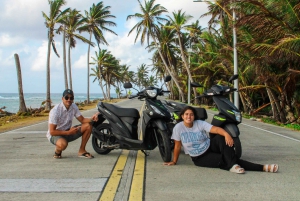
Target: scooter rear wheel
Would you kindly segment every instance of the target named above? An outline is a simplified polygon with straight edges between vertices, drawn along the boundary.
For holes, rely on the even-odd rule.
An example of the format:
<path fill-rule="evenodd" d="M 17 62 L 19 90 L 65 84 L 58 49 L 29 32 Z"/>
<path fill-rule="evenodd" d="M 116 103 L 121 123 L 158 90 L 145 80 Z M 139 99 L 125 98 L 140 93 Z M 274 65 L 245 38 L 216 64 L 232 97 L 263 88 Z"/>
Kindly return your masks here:
<path fill-rule="evenodd" d="M 163 131 L 159 129 L 156 129 L 156 133 L 158 146 L 161 156 L 164 162 L 170 162 L 171 160 L 171 155 L 170 140 L 168 136 L 168 132 L 167 131 Z"/>
<path fill-rule="evenodd" d="M 113 149 L 109 149 L 102 146 L 105 144 L 107 144 L 107 142 L 102 141 L 99 139 L 94 136 L 96 135 L 93 135 L 92 138 L 92 145 L 94 150 L 99 154 L 105 155 L 109 153 Z M 111 129 L 109 124 L 104 123 L 99 125 L 95 128 L 103 135 L 103 139 L 107 139 L 108 138 L 104 137 L 111 134 Z"/>

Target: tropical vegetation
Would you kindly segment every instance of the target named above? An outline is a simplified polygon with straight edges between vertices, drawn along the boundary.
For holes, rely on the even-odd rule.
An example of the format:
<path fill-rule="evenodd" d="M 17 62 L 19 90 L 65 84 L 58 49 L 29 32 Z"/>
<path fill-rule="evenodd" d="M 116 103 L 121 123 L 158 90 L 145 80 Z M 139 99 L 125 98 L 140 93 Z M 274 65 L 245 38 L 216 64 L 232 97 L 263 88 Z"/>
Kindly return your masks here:
<path fill-rule="evenodd" d="M 165 75 L 172 75 L 172 81 L 167 85 L 171 93 L 171 98 L 186 102 L 188 86 L 188 80 L 199 83 L 205 87 L 193 91 L 192 99 L 214 84 L 227 83 L 228 78 L 234 74 L 233 49 L 233 28 L 237 34 L 237 43 L 239 86 L 238 90 L 240 101 L 240 109 L 246 114 L 252 116 L 263 114 L 270 116 L 277 122 L 286 123 L 300 123 L 300 90 L 299 86 L 300 38 L 300 2 L 295 0 L 280 0 L 276 1 L 268 0 L 253 1 L 249 0 L 239 1 L 225 0 L 207 1 L 209 11 L 201 17 L 210 16 L 209 24 L 204 28 L 199 25 L 201 19 L 191 22 L 192 17 L 183 10 L 169 12 L 166 8 L 152 0 L 137 1 L 141 11 L 127 16 L 127 20 L 137 19 L 136 23 L 131 29 L 127 35 L 136 34 L 133 43 L 139 42 L 146 46 L 146 50 L 152 53 L 152 64 L 147 66 L 144 62 L 135 67 L 137 72 L 129 71 L 130 66 L 124 65 L 113 55 L 114 53 L 100 47 L 99 44 L 109 45 L 101 31 L 108 31 L 115 34 L 108 26 L 117 26 L 114 22 L 104 20 L 108 18 L 115 18 L 109 11 L 109 6 L 105 7 L 102 2 L 92 6 L 83 18 L 85 23 L 74 31 L 87 31 L 91 36 L 86 42 L 92 46 L 92 34 L 94 36 L 99 48 L 91 58 L 91 63 L 88 55 L 88 73 L 91 65 L 91 72 L 87 75 L 93 77 L 93 82 L 98 84 L 106 100 L 111 98 L 110 92 L 113 85 L 119 97 L 125 90 L 125 94 L 132 93 L 122 88 L 122 83 L 130 81 L 140 89 L 150 85 L 157 85 Z M 69 9 L 60 12 L 61 7 L 66 2 L 62 0 L 51 0 L 50 5 L 50 17 L 44 15 L 49 33 L 48 57 L 50 57 L 50 44 L 54 47 L 53 34 L 55 24 L 65 21 L 70 13 Z M 212 104 L 211 100 L 204 100 L 199 104 Z M 47 73 L 51 63 L 47 61 Z M 233 19 L 233 8 L 236 15 Z M 99 14 L 96 10 L 104 13 Z"/>

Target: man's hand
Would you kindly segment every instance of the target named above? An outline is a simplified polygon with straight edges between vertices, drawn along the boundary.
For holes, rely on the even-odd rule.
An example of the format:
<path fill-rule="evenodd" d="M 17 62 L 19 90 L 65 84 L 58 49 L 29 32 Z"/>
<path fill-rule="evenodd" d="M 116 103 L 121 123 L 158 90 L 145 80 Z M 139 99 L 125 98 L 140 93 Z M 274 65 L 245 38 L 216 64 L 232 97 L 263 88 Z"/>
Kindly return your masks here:
<path fill-rule="evenodd" d="M 78 131 L 79 129 L 80 131 L 81 126 L 77 126 L 79 127 L 71 127 L 69 131 L 69 135 L 73 135 L 77 133 Z"/>
<path fill-rule="evenodd" d="M 98 112 L 92 116 L 91 121 L 93 121 L 97 122 L 98 120 L 98 115 L 101 113 L 99 112 Z"/>

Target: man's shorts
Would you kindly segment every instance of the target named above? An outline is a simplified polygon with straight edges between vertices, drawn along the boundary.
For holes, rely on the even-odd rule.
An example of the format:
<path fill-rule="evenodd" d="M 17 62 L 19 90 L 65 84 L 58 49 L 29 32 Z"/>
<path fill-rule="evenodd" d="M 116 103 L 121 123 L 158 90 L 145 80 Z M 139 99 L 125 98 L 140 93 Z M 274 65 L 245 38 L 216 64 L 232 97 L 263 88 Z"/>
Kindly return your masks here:
<path fill-rule="evenodd" d="M 67 139 L 65 140 L 68 142 L 70 142 L 75 140 L 81 137 L 82 136 L 81 129 L 81 128 L 76 132 L 77 133 L 73 135 L 59 136 L 51 136 L 50 141 L 53 145 L 56 145 L 57 140 L 61 138 Z M 79 125 L 75 125 L 77 126 L 73 126 L 76 127 L 81 126 Z"/>

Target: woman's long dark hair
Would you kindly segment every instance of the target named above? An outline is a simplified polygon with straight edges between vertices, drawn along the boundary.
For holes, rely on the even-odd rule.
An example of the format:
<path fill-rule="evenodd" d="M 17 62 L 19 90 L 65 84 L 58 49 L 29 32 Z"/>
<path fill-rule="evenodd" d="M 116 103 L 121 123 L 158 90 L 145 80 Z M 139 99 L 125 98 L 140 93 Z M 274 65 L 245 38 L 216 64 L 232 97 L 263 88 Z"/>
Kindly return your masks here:
<path fill-rule="evenodd" d="M 191 110 L 193 112 L 194 116 L 194 120 L 198 119 L 197 113 L 194 107 L 190 106 L 187 106 L 183 108 L 180 113 L 180 117 L 179 122 L 182 121 L 183 121 L 182 116 L 187 110 Z"/>

